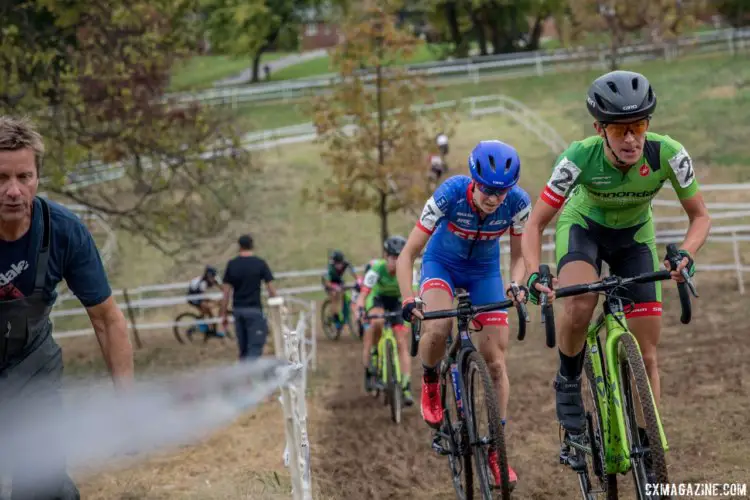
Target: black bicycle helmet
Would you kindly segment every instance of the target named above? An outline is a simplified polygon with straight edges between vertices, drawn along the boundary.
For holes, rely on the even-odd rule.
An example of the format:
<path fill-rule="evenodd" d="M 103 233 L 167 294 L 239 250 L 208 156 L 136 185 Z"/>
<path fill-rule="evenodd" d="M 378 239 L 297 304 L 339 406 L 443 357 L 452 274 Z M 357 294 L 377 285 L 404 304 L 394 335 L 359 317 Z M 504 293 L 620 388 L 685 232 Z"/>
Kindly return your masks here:
<path fill-rule="evenodd" d="M 213 276 L 213 277 L 217 276 L 218 272 L 218 270 L 214 267 L 210 265 L 207 265 L 204 271 L 204 275 L 207 276 Z"/>
<path fill-rule="evenodd" d="M 597 121 L 605 123 L 626 119 L 636 120 L 649 117 L 653 114 L 657 103 L 656 96 L 649 82 L 646 77 L 638 73 L 628 71 L 618 70 L 606 74 L 596 79 L 589 88 L 587 98 L 587 107 L 589 112 Z"/>
<path fill-rule="evenodd" d="M 338 250 L 334 250 L 331 254 L 331 261 L 337 263 L 341 263 L 345 261 L 345 258 L 344 253 Z"/>
<path fill-rule="evenodd" d="M 400 236 L 391 236 L 384 241 L 384 246 L 385 252 L 389 255 L 398 256 L 403 249 L 406 243 L 406 239 Z"/>

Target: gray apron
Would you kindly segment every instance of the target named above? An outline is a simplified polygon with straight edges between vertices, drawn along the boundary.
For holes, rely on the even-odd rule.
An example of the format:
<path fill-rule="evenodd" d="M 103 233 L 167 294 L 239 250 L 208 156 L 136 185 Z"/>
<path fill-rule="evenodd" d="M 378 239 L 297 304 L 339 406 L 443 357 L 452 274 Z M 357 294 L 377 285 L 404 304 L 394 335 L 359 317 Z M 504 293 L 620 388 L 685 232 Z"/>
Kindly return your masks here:
<path fill-rule="evenodd" d="M 49 317 L 52 307 L 45 298 L 44 289 L 50 252 L 51 231 L 49 206 L 45 200 L 38 198 L 41 202 L 43 231 L 38 253 L 33 293 L 27 297 L 0 302 L 0 424 L 19 429 L 33 427 L 34 414 L 53 411 L 60 414 L 63 410 L 61 392 L 63 368 L 61 350 L 51 336 L 52 327 Z M 80 498 L 78 490 L 67 474 L 61 429 L 46 426 L 34 428 L 33 432 L 19 432 L 18 442 L 0 444 L 0 469 L 4 475 L 9 472 L 12 476 L 12 500 L 76 500 Z"/>

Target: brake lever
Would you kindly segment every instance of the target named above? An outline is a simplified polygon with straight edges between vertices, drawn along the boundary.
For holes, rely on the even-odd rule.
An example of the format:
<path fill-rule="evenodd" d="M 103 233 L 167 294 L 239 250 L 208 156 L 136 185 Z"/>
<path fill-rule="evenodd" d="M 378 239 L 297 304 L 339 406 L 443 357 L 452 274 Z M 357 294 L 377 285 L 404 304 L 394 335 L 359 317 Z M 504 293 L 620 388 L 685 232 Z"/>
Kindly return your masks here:
<path fill-rule="evenodd" d="M 694 297 L 698 298 L 700 294 L 698 294 L 693 280 L 689 275 L 686 269 L 682 269 L 681 274 L 691 293 Z"/>
<path fill-rule="evenodd" d="M 524 318 L 525 322 L 529 323 L 530 319 L 525 303 L 519 300 L 518 299 L 518 295 L 521 291 L 519 287 L 515 282 L 511 282 L 511 292 L 515 300 L 516 300 L 517 306 L 521 312 Z M 529 297 L 524 297 L 527 299 Z"/>
<path fill-rule="evenodd" d="M 667 244 L 668 256 L 667 260 L 670 262 L 670 271 L 678 268 L 682 260 L 682 257 L 679 253 L 676 244 Z M 689 275 L 686 269 L 681 269 L 681 275 L 692 295 L 697 298 L 699 297 L 693 279 Z"/>

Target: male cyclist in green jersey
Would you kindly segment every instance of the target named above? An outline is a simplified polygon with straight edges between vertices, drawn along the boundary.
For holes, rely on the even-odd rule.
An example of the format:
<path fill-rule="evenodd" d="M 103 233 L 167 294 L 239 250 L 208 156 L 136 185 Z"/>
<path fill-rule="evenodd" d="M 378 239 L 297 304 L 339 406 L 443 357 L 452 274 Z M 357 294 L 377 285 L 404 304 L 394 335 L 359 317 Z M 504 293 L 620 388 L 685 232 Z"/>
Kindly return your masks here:
<path fill-rule="evenodd" d="M 358 299 L 358 314 L 365 310 L 370 314 L 377 315 L 386 312 L 401 312 L 401 296 L 396 275 L 396 264 L 398 257 L 406 243 L 406 239 L 400 236 L 391 236 L 384 242 L 384 258 L 374 262 L 365 275 L 363 286 Z M 407 406 L 413 405 L 409 374 L 411 362 L 407 337 L 407 330 L 400 315 L 391 319 L 398 346 L 401 371 L 403 378 L 404 401 Z M 373 387 L 373 381 L 375 374 L 371 372 L 371 364 L 384 324 L 382 318 L 370 321 L 370 326 L 366 329 L 363 340 L 363 363 L 365 370 L 365 390 L 370 391 Z"/>
<path fill-rule="evenodd" d="M 557 284 L 562 287 L 595 281 L 600 274 L 602 260 L 609 264 L 612 274 L 625 277 L 658 270 L 661 260 L 656 247 L 651 202 L 666 181 L 670 182 L 688 216 L 689 226 L 679 250 L 683 257 L 679 270 L 686 268 L 691 276 L 695 273 L 694 257 L 708 237 L 711 221 L 697 182 L 690 156 L 681 144 L 668 136 L 648 132 L 651 117 L 656 107 L 656 95 L 644 75 L 627 71 L 614 71 L 597 78 L 588 90 L 587 103 L 597 135 L 572 143 L 557 159 L 550 179 L 531 213 L 522 242 L 523 253 L 528 273 L 539 268 L 542 232 L 562 206 L 556 228 Z M 586 331 L 599 298 L 594 293 L 565 299 L 565 306 L 558 322 L 560 367 L 555 380 L 557 418 L 571 437 L 580 436 L 584 430 L 584 413 L 581 395 L 581 379 Z M 656 349 L 661 329 L 662 296 L 660 283 L 632 284 L 624 294 L 633 305 L 626 314 L 629 326 L 638 340 L 657 405 L 660 391 Z M 538 283 L 539 275 L 535 272 L 528 277 L 531 302 L 538 303 L 540 291 L 554 300 L 554 292 Z M 682 281 L 678 270 L 672 270 L 672 279 Z"/>

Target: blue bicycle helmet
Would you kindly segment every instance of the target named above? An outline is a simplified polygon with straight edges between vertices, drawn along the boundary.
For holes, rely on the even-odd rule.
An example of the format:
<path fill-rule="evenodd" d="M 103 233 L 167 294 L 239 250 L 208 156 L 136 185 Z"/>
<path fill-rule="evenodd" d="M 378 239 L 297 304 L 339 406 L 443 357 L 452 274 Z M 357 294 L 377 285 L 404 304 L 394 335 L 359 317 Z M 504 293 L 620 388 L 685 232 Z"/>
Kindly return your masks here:
<path fill-rule="evenodd" d="M 518 182 L 520 175 L 520 159 L 515 148 L 498 140 L 486 140 L 479 143 L 473 150 L 469 156 L 468 163 L 472 179 L 476 182 L 488 186 L 498 188 L 508 188 L 513 186 Z"/>

